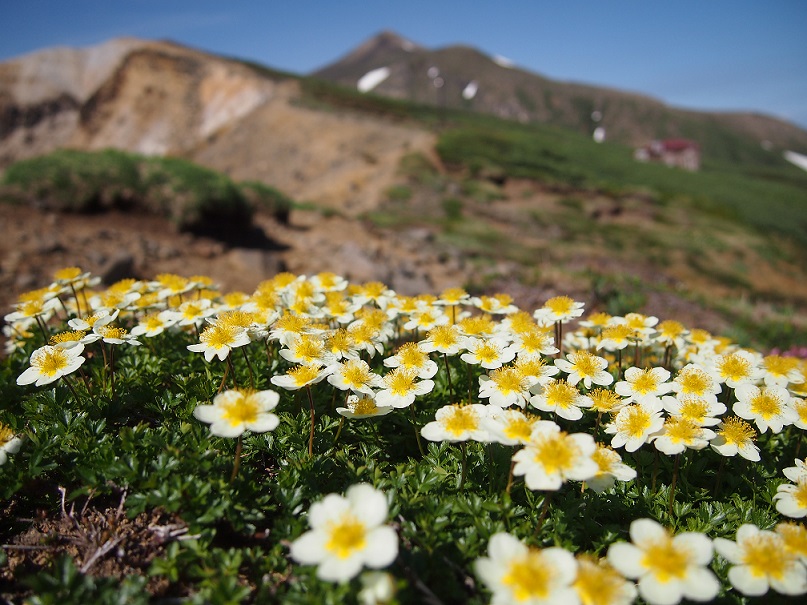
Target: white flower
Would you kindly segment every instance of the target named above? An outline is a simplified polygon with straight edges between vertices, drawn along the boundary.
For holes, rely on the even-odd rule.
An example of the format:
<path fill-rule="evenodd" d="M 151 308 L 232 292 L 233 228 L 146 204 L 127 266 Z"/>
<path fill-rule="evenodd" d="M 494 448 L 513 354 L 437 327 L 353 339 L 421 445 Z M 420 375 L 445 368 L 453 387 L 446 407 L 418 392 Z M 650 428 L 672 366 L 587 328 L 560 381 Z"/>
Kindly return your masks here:
<path fill-rule="evenodd" d="M 482 426 L 488 433 L 492 441 L 505 445 L 523 445 L 528 443 L 535 423 L 539 421 L 539 417 L 526 414 L 519 409 L 502 409 L 491 406 L 483 420 Z"/>
<path fill-rule="evenodd" d="M 487 407 L 481 404 L 471 404 L 467 405 L 451 404 L 441 407 L 436 411 L 435 420 L 426 424 L 421 430 L 421 436 L 431 441 L 448 441 L 452 442 L 472 440 L 485 442 L 489 440 L 489 436 L 483 425 L 482 421 L 487 414 Z"/>
<path fill-rule="evenodd" d="M 738 400 L 733 406 L 733 410 L 736 415 L 747 420 L 753 421 L 761 432 L 765 433 L 769 427 L 773 433 L 780 433 L 784 426 L 792 424 L 798 421 L 798 414 L 790 404 L 791 397 L 784 387 L 776 386 L 765 386 L 759 387 L 749 383 L 744 383 L 735 388 L 735 394 Z"/>
<path fill-rule="evenodd" d="M 413 371 L 418 378 L 423 379 L 432 379 L 439 369 L 437 363 L 430 359 L 427 352 L 422 349 L 417 343 L 409 342 L 402 345 L 394 355 L 385 359 L 383 363 L 386 367 L 395 368 L 401 367 Z"/>
<path fill-rule="evenodd" d="M 594 559 L 586 555 L 576 557 L 578 565 L 577 576 L 573 586 L 582 605 L 630 605 L 635 599 L 637 595 L 637 590 L 635 585 L 627 580 L 604 559 Z"/>
<path fill-rule="evenodd" d="M 21 447 L 22 439 L 14 435 L 13 431 L 7 426 L 0 421 L 0 467 L 8 461 L 8 455 L 17 453 Z"/>
<path fill-rule="evenodd" d="M 728 417 L 718 425 L 715 438 L 711 440 L 710 447 L 723 456 L 731 457 L 738 454 L 748 460 L 755 462 L 760 460 L 759 450 L 754 443 L 756 433 L 750 424 L 736 417 Z"/>
<path fill-rule="evenodd" d="M 763 374 L 763 370 L 759 367 L 759 361 L 755 355 L 748 351 L 744 350 L 738 350 L 715 357 L 712 362 L 714 366 L 714 372 L 720 382 L 724 382 L 727 386 L 735 389 L 743 384 L 753 383 L 762 378 Z"/>
<path fill-rule="evenodd" d="M 553 412 L 563 419 L 574 421 L 579 420 L 583 415 L 581 408 L 590 408 L 593 402 L 590 398 L 580 393 L 577 387 L 564 380 L 550 380 L 546 384 L 533 387 L 532 392 L 537 392 L 529 400 L 531 405 L 541 411 Z"/>
<path fill-rule="evenodd" d="M 439 326 L 429 331 L 426 338 L 418 343 L 419 348 L 427 353 L 435 351 L 447 355 L 456 355 L 461 350 L 466 347 L 468 337 L 462 334 L 456 325 Z"/>
<path fill-rule="evenodd" d="M 330 370 L 327 368 L 323 368 L 318 365 L 307 366 L 305 365 L 300 365 L 288 370 L 286 374 L 273 376 L 269 379 L 271 383 L 287 390 L 297 390 L 319 382 L 327 376 Z"/>
<path fill-rule="evenodd" d="M 407 407 L 415 401 L 416 397 L 424 395 L 432 391 L 435 383 L 431 380 L 417 380 L 416 372 L 401 365 L 383 376 L 381 385 L 383 388 L 374 395 L 379 405 L 383 407 L 402 408 Z"/>
<path fill-rule="evenodd" d="M 477 365 L 487 369 L 496 369 L 509 362 L 515 358 L 515 349 L 504 340 L 499 338 L 471 338 L 466 341 L 467 352 L 459 357 L 468 364 Z"/>
<path fill-rule="evenodd" d="M 625 370 L 624 375 L 625 380 L 617 382 L 614 386 L 615 392 L 626 398 L 627 402 L 645 403 L 651 400 L 657 400 L 673 388 L 672 384 L 667 382 L 670 377 L 670 372 L 662 367 L 656 367 L 649 369 L 641 369 L 637 367 L 630 367 Z"/>
<path fill-rule="evenodd" d="M 46 345 L 36 350 L 31 354 L 30 365 L 16 380 L 17 385 L 24 385 L 35 383 L 35 387 L 52 383 L 62 377 L 75 371 L 84 363 L 85 359 L 81 354 L 85 347 L 80 343 L 69 348 Z"/>
<path fill-rule="evenodd" d="M 168 328 L 177 323 L 177 315 L 174 311 L 165 310 L 158 313 L 149 314 L 140 321 L 131 331 L 132 336 L 139 336 L 154 337 L 165 331 Z"/>
<path fill-rule="evenodd" d="M 525 408 L 532 381 L 517 368 L 510 366 L 505 366 L 491 371 L 488 375 L 479 376 L 479 399 L 488 399 L 491 405 L 505 408 L 515 405 Z"/>
<path fill-rule="evenodd" d="M 571 480 L 585 481 L 596 475 L 599 465 L 591 458 L 596 449 L 596 443 L 591 435 L 581 433 L 569 434 L 560 430 L 559 426 L 551 421 L 539 421 L 534 424 L 530 439 L 526 446 L 513 455 L 512 460 L 516 463 L 513 470 L 515 476 L 524 476 L 527 487 L 532 490 L 548 490 L 552 491 L 560 489 L 564 481 Z"/>
<path fill-rule="evenodd" d="M 276 406 L 279 400 L 279 394 L 271 390 L 253 391 L 238 389 L 225 391 L 215 396 L 212 405 L 198 405 L 194 410 L 193 414 L 198 420 L 211 424 L 210 430 L 213 435 L 224 437 L 237 437 L 247 430 L 258 433 L 274 430 L 279 425 L 279 418 L 271 412 Z"/>
<path fill-rule="evenodd" d="M 569 383 L 575 385 L 582 380 L 585 387 L 588 389 L 592 389 L 592 383 L 602 386 L 610 385 L 613 381 L 613 376 L 605 370 L 608 366 L 608 361 L 602 357 L 596 356 L 584 350 L 570 353 L 564 359 L 555 359 L 554 362 L 559 369 L 569 375 L 567 379 Z"/>
<path fill-rule="evenodd" d="M 703 449 L 711 439 L 715 437 L 715 433 L 709 429 L 701 426 L 682 416 L 674 416 L 667 418 L 661 431 L 655 435 L 651 437 L 657 449 L 667 455 L 674 455 L 682 453 L 685 449 Z"/>
<path fill-rule="evenodd" d="M 372 397 L 364 395 L 360 397 L 354 394 L 350 394 L 347 399 L 347 407 L 337 407 L 335 411 L 342 416 L 352 419 L 361 419 L 386 415 L 394 411 L 393 407 L 389 407 L 378 406 L 376 401 Z"/>
<path fill-rule="evenodd" d="M 202 352 L 206 361 L 209 362 L 216 356 L 222 361 L 226 359 L 232 349 L 248 345 L 250 340 L 247 330 L 243 327 L 236 326 L 228 323 L 218 323 L 214 321 L 201 332 L 200 343 L 186 346 L 188 350 L 195 352 Z"/>
<path fill-rule="evenodd" d="M 392 602 L 396 592 L 396 587 L 394 578 L 390 573 L 374 571 L 372 572 L 364 572 L 360 578 L 362 588 L 357 595 L 360 605 L 384 605 Z"/>
<path fill-rule="evenodd" d="M 733 587 L 746 596 L 758 596 L 766 594 L 770 587 L 781 594 L 792 595 L 799 595 L 807 593 L 807 568 L 800 563 L 796 554 L 788 550 L 782 537 L 776 533 L 760 529 L 753 524 L 743 524 L 738 528 L 735 541 L 719 538 L 715 539 L 714 544 L 716 551 L 733 565 L 729 570 L 728 577 Z"/>
<path fill-rule="evenodd" d="M 620 409 L 612 422 L 605 427 L 605 432 L 614 435 L 610 445 L 615 448 L 624 447 L 629 452 L 635 451 L 650 439 L 650 437 L 662 429 L 664 422 L 660 410 L 639 404 L 632 404 Z"/>
<path fill-rule="evenodd" d="M 596 492 L 601 492 L 612 487 L 617 480 L 624 481 L 629 481 L 635 479 L 637 475 L 636 470 L 623 463 L 619 453 L 609 447 L 597 443 L 597 450 L 592 454 L 592 458 L 597 465 L 598 469 L 595 475 L 586 480 L 587 486 Z"/>
<path fill-rule="evenodd" d="M 714 426 L 720 422 L 720 416 L 726 412 L 726 406 L 715 398 L 707 398 L 692 394 L 679 394 L 676 396 L 664 396 L 661 400 L 663 407 L 670 415 L 677 416 L 681 416 L 701 426 Z"/>
<path fill-rule="evenodd" d="M 387 518 L 388 508 L 385 495 L 368 484 L 357 484 L 349 487 L 344 497 L 337 494 L 328 494 L 320 501 L 312 504 L 307 518 L 311 529 L 295 540 L 290 546 L 290 556 L 300 564 L 317 564 L 317 577 L 326 581 L 344 582 L 358 575 L 364 566 L 374 569 L 381 569 L 391 564 L 398 555 L 398 537 L 392 528 L 384 524 Z"/>
<path fill-rule="evenodd" d="M 287 346 L 279 351 L 280 356 L 290 362 L 306 365 L 315 365 L 326 366 L 336 361 L 336 356 L 326 350 L 326 339 L 323 333 L 304 333 L 290 335 Z"/>
<path fill-rule="evenodd" d="M 774 497 L 776 508 L 780 513 L 788 517 L 795 518 L 801 518 L 807 516 L 807 460 L 799 460 L 795 460 L 796 466 L 783 469 L 783 473 L 792 483 L 779 485 L 777 489 L 777 493 Z"/>
<path fill-rule="evenodd" d="M 552 547 L 544 549 L 531 548 L 525 545 L 512 535 L 501 532 L 491 536 L 488 546 L 488 556 L 477 559 L 474 565 L 475 572 L 493 594 L 491 605 L 505 605 L 515 603 L 530 605 L 561 605 L 578 602 L 577 595 L 571 585 L 576 576 L 577 564 L 571 553 L 559 547 Z"/>
<path fill-rule="evenodd" d="M 706 566 L 711 562 L 713 555 L 712 542 L 703 533 L 687 532 L 673 536 L 660 524 L 650 519 L 639 519 L 632 522 L 629 530 L 632 543 L 618 542 L 611 545 L 607 553 L 607 561 L 627 578 L 637 579 L 640 596 L 652 605 L 675 605 L 685 598 L 697 601 L 709 601 L 718 595 L 720 584 L 716 577 Z"/>
<path fill-rule="evenodd" d="M 575 301 L 567 296 L 557 296 L 547 300 L 541 308 L 534 311 L 533 315 L 536 320 L 543 325 L 549 325 L 558 322 L 565 323 L 570 320 L 581 316 L 584 312 L 584 303 Z"/>
<path fill-rule="evenodd" d="M 329 374 L 327 378 L 329 383 L 341 390 L 350 390 L 357 394 L 362 393 L 366 395 L 374 396 L 373 388 L 379 388 L 384 384 L 381 376 L 373 372 L 368 363 L 361 359 L 348 359 L 343 362 L 338 362 L 328 367 Z"/>

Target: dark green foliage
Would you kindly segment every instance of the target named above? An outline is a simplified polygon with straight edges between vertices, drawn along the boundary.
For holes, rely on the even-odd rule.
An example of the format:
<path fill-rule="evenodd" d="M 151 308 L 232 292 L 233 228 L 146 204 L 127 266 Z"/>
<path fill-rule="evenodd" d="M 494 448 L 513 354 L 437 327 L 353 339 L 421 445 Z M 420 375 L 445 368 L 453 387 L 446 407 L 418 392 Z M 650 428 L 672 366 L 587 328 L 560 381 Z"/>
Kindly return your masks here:
<path fill-rule="evenodd" d="M 167 218 L 179 229 L 214 234 L 242 228 L 250 224 L 253 211 L 260 210 L 272 214 L 282 221 L 286 221 L 293 202 L 286 196 L 270 186 L 257 182 L 236 183 L 225 175 L 183 159 L 168 157 L 147 157 L 115 150 L 96 152 L 61 150 L 45 156 L 19 161 L 8 168 L 0 184 L 0 198 L 8 202 L 29 204 L 38 207 L 71 212 L 94 212 L 114 209 L 123 210 L 135 209 Z"/>

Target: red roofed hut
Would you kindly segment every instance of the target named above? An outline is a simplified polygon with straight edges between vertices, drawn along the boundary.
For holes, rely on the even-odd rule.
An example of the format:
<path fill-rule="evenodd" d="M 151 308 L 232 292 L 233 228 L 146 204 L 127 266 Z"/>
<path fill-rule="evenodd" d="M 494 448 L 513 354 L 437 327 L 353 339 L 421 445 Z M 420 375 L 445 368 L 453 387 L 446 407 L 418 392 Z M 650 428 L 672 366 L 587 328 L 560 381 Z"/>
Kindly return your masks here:
<path fill-rule="evenodd" d="M 633 155 L 636 160 L 646 162 L 650 161 L 659 162 L 669 166 L 681 168 L 686 170 L 695 171 L 699 170 L 701 156 L 700 147 L 696 142 L 686 139 L 668 139 L 664 140 L 655 140 L 648 145 L 638 148 Z"/>

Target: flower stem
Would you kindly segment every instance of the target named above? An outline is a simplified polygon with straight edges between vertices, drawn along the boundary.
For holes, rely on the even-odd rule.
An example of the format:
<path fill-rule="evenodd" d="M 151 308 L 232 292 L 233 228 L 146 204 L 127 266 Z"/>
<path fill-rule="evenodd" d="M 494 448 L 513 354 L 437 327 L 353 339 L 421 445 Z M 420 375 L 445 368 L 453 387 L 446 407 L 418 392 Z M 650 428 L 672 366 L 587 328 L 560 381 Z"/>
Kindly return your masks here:
<path fill-rule="evenodd" d="M 253 369 L 248 357 L 245 347 L 241 347 L 242 352 L 247 366 L 250 378 L 250 384 L 252 389 L 255 390 L 255 381 Z"/>
<path fill-rule="evenodd" d="M 460 446 L 462 454 L 462 463 L 460 480 L 458 486 L 458 490 L 461 490 L 463 487 L 466 479 L 467 473 L 467 441 L 461 441 Z"/>
<path fill-rule="evenodd" d="M 334 439 L 334 446 L 336 445 L 340 436 L 344 423 L 344 416 L 342 416 Z"/>
<path fill-rule="evenodd" d="M 238 473 L 240 466 L 240 462 L 242 450 L 242 435 L 239 435 L 237 441 L 234 462 L 232 473 L 230 479 L 230 484 L 233 483 Z"/>
<path fill-rule="evenodd" d="M 509 495 L 511 490 L 514 477 L 514 469 L 516 462 L 513 460 L 511 460 L 509 472 L 505 492 Z"/>
<path fill-rule="evenodd" d="M 535 526 L 534 535 L 538 535 L 545 521 L 548 512 L 551 499 L 552 492 L 546 492 L 545 494 L 541 512 Z"/>
<path fill-rule="evenodd" d="M 232 375 L 232 381 L 235 388 L 240 388 L 237 381 L 236 374 L 232 358 L 229 354 L 226 359 L 229 368 Z"/>
<path fill-rule="evenodd" d="M 315 425 L 315 410 L 312 392 L 309 384 L 306 387 L 310 408 L 310 431 L 308 447 L 308 451 L 309 457 L 313 457 L 313 445 Z"/>
<path fill-rule="evenodd" d="M 673 507 L 675 499 L 675 493 L 676 485 L 678 477 L 680 462 L 680 454 L 675 455 L 675 461 L 674 465 L 673 474 L 670 487 L 668 511 L 671 516 L 673 513 Z"/>
<path fill-rule="evenodd" d="M 420 435 L 417 424 L 415 416 L 414 409 L 412 405 L 410 405 L 411 418 L 416 438 L 419 451 L 421 456 L 425 456 L 425 454 L 421 441 Z"/>
<path fill-rule="evenodd" d="M 64 380 L 72 394 L 74 398 L 76 403 L 79 403 L 79 397 L 77 392 L 72 384 L 69 379 L 65 376 L 63 376 Z"/>
<path fill-rule="evenodd" d="M 453 399 L 454 395 L 453 394 L 453 389 L 451 380 L 451 376 L 449 364 L 446 352 L 443 354 L 446 372 L 448 390 L 449 392 L 449 397 Z"/>
<path fill-rule="evenodd" d="M 219 386 L 217 390 L 217 394 L 222 392 L 225 386 L 229 371 L 229 365 L 225 364 L 224 372 Z"/>

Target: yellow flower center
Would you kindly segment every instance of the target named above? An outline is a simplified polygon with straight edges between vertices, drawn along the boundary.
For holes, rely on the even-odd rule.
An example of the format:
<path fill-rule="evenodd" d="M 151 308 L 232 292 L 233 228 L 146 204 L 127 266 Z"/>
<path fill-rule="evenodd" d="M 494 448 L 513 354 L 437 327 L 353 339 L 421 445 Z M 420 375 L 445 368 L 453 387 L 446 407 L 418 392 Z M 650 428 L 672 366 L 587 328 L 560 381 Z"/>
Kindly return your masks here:
<path fill-rule="evenodd" d="M 479 419 L 474 409 L 464 406 L 458 405 L 454 405 L 451 413 L 444 419 L 443 423 L 445 430 L 455 436 L 459 436 L 468 431 L 477 430 L 479 425 Z"/>
<path fill-rule="evenodd" d="M 609 412 L 622 402 L 622 398 L 616 393 L 606 389 L 599 388 L 590 392 L 589 396 L 593 402 L 592 409 L 598 412 Z"/>
<path fill-rule="evenodd" d="M 256 422 L 260 408 L 255 398 L 249 393 L 238 392 L 238 397 L 224 405 L 224 412 L 221 417 L 229 422 L 231 426 L 237 426 L 246 423 Z"/>
<path fill-rule="evenodd" d="M 458 304 L 464 297 L 468 296 L 467 292 L 461 288 L 450 288 L 444 291 L 443 291 L 440 297 L 442 300 L 450 304 Z"/>
<path fill-rule="evenodd" d="M 445 349 L 453 347 L 458 342 L 458 334 L 456 330 L 453 326 L 446 325 L 434 328 L 429 332 L 428 337 L 437 349 Z"/>
<path fill-rule="evenodd" d="M 145 319 L 143 323 L 148 330 L 154 330 L 163 327 L 164 323 L 157 313 L 148 315 Z"/>
<path fill-rule="evenodd" d="M 674 443 L 692 444 L 702 433 L 700 427 L 690 420 L 683 417 L 671 417 L 667 419 L 665 426 L 665 433 L 670 440 Z"/>
<path fill-rule="evenodd" d="M 596 462 L 599 468 L 598 471 L 598 475 L 605 474 L 610 474 L 616 464 L 620 459 L 619 455 L 613 450 L 607 447 L 599 446 L 592 455 L 592 459 Z"/>
<path fill-rule="evenodd" d="M 400 366 L 387 374 L 384 378 L 385 383 L 392 393 L 399 396 L 407 395 L 414 389 L 416 377 L 414 373 Z"/>
<path fill-rule="evenodd" d="M 665 583 L 673 579 L 683 579 L 686 575 L 688 565 L 691 555 L 690 550 L 681 545 L 675 545 L 671 537 L 666 537 L 651 544 L 647 547 L 640 564 L 651 571 L 659 582 Z"/>
<path fill-rule="evenodd" d="M 793 497 L 797 504 L 801 508 L 807 508 L 807 478 L 801 477 L 796 484 L 796 489 L 792 493 Z"/>
<path fill-rule="evenodd" d="M 763 361 L 763 365 L 769 372 L 775 376 L 783 377 L 792 371 L 798 369 L 799 363 L 798 358 L 792 357 L 785 357 L 777 355 L 771 355 L 765 357 Z"/>
<path fill-rule="evenodd" d="M 743 542 L 741 560 L 743 564 L 747 565 L 752 575 L 757 578 L 766 577 L 781 579 L 795 562 L 795 556 L 786 549 L 780 538 L 772 535 L 762 534 Z"/>
<path fill-rule="evenodd" d="M 200 336 L 200 340 L 217 349 L 230 346 L 234 342 L 236 338 L 242 331 L 242 329 L 232 325 L 226 325 L 216 324 L 205 329 Z"/>
<path fill-rule="evenodd" d="M 201 314 L 203 310 L 200 305 L 194 303 L 190 303 L 185 305 L 182 309 L 182 315 L 184 319 L 191 320 L 197 317 Z"/>
<path fill-rule="evenodd" d="M 573 371 L 584 377 L 594 377 L 600 370 L 600 365 L 598 357 L 586 351 L 581 351 L 570 355 L 573 367 Z"/>
<path fill-rule="evenodd" d="M 331 272 L 322 272 L 317 275 L 320 285 L 324 289 L 328 289 L 336 286 L 338 278 L 338 276 Z"/>
<path fill-rule="evenodd" d="M 739 355 L 733 353 L 723 357 L 717 364 L 718 370 L 723 378 L 727 380 L 739 380 L 748 376 L 751 369 L 751 365 L 749 361 Z"/>
<path fill-rule="evenodd" d="M 43 312 L 44 300 L 32 300 L 26 302 L 20 306 L 20 310 L 24 315 L 28 317 L 32 317 L 40 314 Z"/>
<path fill-rule="evenodd" d="M 562 472 L 571 468 L 577 460 L 580 453 L 579 449 L 575 443 L 567 438 L 568 435 L 563 432 L 546 437 L 534 445 L 535 452 L 534 461 L 542 465 L 545 471 L 549 475 Z"/>
<path fill-rule="evenodd" d="M 14 435 L 13 431 L 9 427 L 4 424 L 0 422 L 0 446 L 4 446 L 7 443 L 13 439 Z"/>
<path fill-rule="evenodd" d="M 625 342 L 633 336 L 634 332 L 631 328 L 624 324 L 619 324 L 607 327 L 602 331 L 602 340 L 612 340 L 617 343 Z"/>
<path fill-rule="evenodd" d="M 776 533 L 783 539 L 786 549 L 794 555 L 803 557 L 807 556 L 807 527 L 792 522 L 782 522 L 777 525 L 775 529 Z"/>
<path fill-rule="evenodd" d="M 681 373 L 676 377 L 676 381 L 681 387 L 680 392 L 683 394 L 691 394 L 701 396 L 705 394 L 711 388 L 713 381 L 706 372 L 697 368 L 694 368 Z"/>
<path fill-rule="evenodd" d="M 766 421 L 772 417 L 780 413 L 783 403 L 780 399 L 766 391 L 760 391 L 760 393 L 752 398 L 750 402 L 750 408 L 753 413 L 762 416 Z"/>
<path fill-rule="evenodd" d="M 349 409 L 356 415 L 372 415 L 377 412 L 378 408 L 373 399 L 368 397 L 361 397 L 353 403 L 349 405 Z"/>
<path fill-rule="evenodd" d="M 69 267 L 58 270 L 54 274 L 54 279 L 62 281 L 67 281 L 72 280 L 78 277 L 82 274 L 82 270 L 78 267 Z"/>
<path fill-rule="evenodd" d="M 550 581 L 554 570 L 548 563 L 538 550 L 530 549 L 526 555 L 511 562 L 506 574 L 502 577 L 502 584 L 510 588 L 516 601 L 521 602 L 534 598 L 543 599 L 549 595 L 550 589 Z"/>
<path fill-rule="evenodd" d="M 288 272 L 282 272 L 272 277 L 272 283 L 278 288 L 283 288 L 288 286 L 294 282 L 298 277 L 292 273 Z"/>
<path fill-rule="evenodd" d="M 351 387 L 361 387 L 367 384 L 370 380 L 370 372 L 368 366 L 362 362 L 349 362 L 344 366 L 343 376 L 346 383 Z"/>
<path fill-rule="evenodd" d="M 338 522 L 330 522 L 327 527 L 328 539 L 325 545 L 326 550 L 334 554 L 341 559 L 347 558 L 357 551 L 365 548 L 367 541 L 367 531 L 365 526 L 360 520 L 349 514 L 345 514 Z"/>
<path fill-rule="evenodd" d="M 558 407 L 565 409 L 572 407 L 580 394 L 576 387 L 571 385 L 565 381 L 558 381 L 548 384 L 545 388 L 545 395 L 548 405 Z"/>
<path fill-rule="evenodd" d="M 409 342 L 401 346 L 397 354 L 401 364 L 405 367 L 410 368 L 419 368 L 423 366 L 427 360 L 427 355 L 420 349 L 416 343 Z"/>
<path fill-rule="evenodd" d="M 459 325 L 465 334 L 473 336 L 474 335 L 479 335 L 490 334 L 493 329 L 493 321 L 487 316 L 478 315 L 480 316 L 470 317 L 462 320 Z"/>
<path fill-rule="evenodd" d="M 529 440 L 532 430 L 533 420 L 525 416 L 518 416 L 507 421 L 503 432 L 508 439 L 514 439 L 522 442 L 526 442 Z"/>
<path fill-rule="evenodd" d="M 709 408 L 707 402 L 698 397 L 682 397 L 682 401 L 679 414 L 683 417 L 697 423 L 701 422 L 707 417 Z"/>
<path fill-rule="evenodd" d="M 239 328 L 249 328 L 255 319 L 253 314 L 238 310 L 234 310 L 221 314 L 218 319 L 219 323 L 222 324 Z"/>
<path fill-rule="evenodd" d="M 658 378 L 653 374 L 651 370 L 643 370 L 632 383 L 634 390 L 641 395 L 651 393 L 658 388 Z"/>
<path fill-rule="evenodd" d="M 550 337 L 545 332 L 535 329 L 522 334 L 520 342 L 523 349 L 527 351 L 534 352 L 539 351 L 549 345 Z"/>
<path fill-rule="evenodd" d="M 683 334 L 685 330 L 684 326 L 679 322 L 672 320 L 666 320 L 659 323 L 658 329 L 662 337 L 666 339 L 671 340 Z"/>
<path fill-rule="evenodd" d="M 52 345 L 56 345 L 65 343 L 78 342 L 85 336 L 86 332 L 84 331 L 66 331 L 53 335 L 48 342 Z"/>
<path fill-rule="evenodd" d="M 749 442 L 753 442 L 756 434 L 752 426 L 742 419 L 735 417 L 729 417 L 724 420 L 722 428 L 719 432 L 728 444 L 739 445 Z"/>
<path fill-rule="evenodd" d="M 288 371 L 287 375 L 293 378 L 296 386 L 300 387 L 305 385 L 316 379 L 319 374 L 319 368 L 313 366 L 300 365 Z"/>
<path fill-rule="evenodd" d="M 521 359 L 516 361 L 515 367 L 523 377 L 539 376 L 543 374 L 543 370 L 546 366 L 542 359 L 538 358 Z"/>
<path fill-rule="evenodd" d="M 634 438 L 642 436 L 651 426 L 651 413 L 638 405 L 627 407 L 624 413 L 621 417 L 618 426 L 619 431 L 625 433 Z"/>
<path fill-rule="evenodd" d="M 107 325 L 102 327 L 98 330 L 99 334 L 104 338 L 121 339 L 125 339 L 128 333 L 126 329 L 118 327 L 112 326 Z"/>
<path fill-rule="evenodd" d="M 120 280 L 111 285 L 108 289 L 110 291 L 124 294 L 130 291 L 134 288 L 138 281 L 132 278 L 128 278 L 126 279 Z"/>
<path fill-rule="evenodd" d="M 53 376 L 68 366 L 69 357 L 64 349 L 49 347 L 39 356 L 31 358 L 31 364 L 39 368 L 40 373 L 49 377 Z"/>
<path fill-rule="evenodd" d="M 578 574 L 573 586 L 580 600 L 583 605 L 606 605 L 614 602 L 621 591 L 624 580 L 615 570 L 606 564 L 593 561 L 582 557 L 579 561 Z"/>
<path fill-rule="evenodd" d="M 555 314 L 561 316 L 566 315 L 572 312 L 574 308 L 574 300 L 567 296 L 557 296 L 559 297 L 554 297 L 547 300 L 544 306 Z"/>
<path fill-rule="evenodd" d="M 304 317 L 286 312 L 275 323 L 274 328 L 285 332 L 298 333 L 302 332 L 305 327 L 310 323 L 308 319 Z"/>
<path fill-rule="evenodd" d="M 322 340 L 318 338 L 306 335 L 304 335 L 294 344 L 294 353 L 305 362 L 309 363 L 319 358 L 322 354 L 324 350 L 324 344 Z"/>
<path fill-rule="evenodd" d="M 353 339 L 350 333 L 345 328 L 341 328 L 330 333 L 327 340 L 329 350 L 334 353 L 344 353 L 350 350 L 353 342 Z"/>
<path fill-rule="evenodd" d="M 495 344 L 486 341 L 480 344 L 474 352 L 476 356 L 480 361 L 480 363 L 491 363 L 496 361 L 501 353 Z"/>
<path fill-rule="evenodd" d="M 515 393 L 521 392 L 525 390 L 525 386 L 523 374 L 517 369 L 513 367 L 500 368 L 491 372 L 490 377 L 492 381 L 496 384 L 499 391 L 504 394 Z"/>
<path fill-rule="evenodd" d="M 388 289 L 386 285 L 380 282 L 368 282 L 363 285 L 363 294 L 373 300 L 380 298 Z"/>

